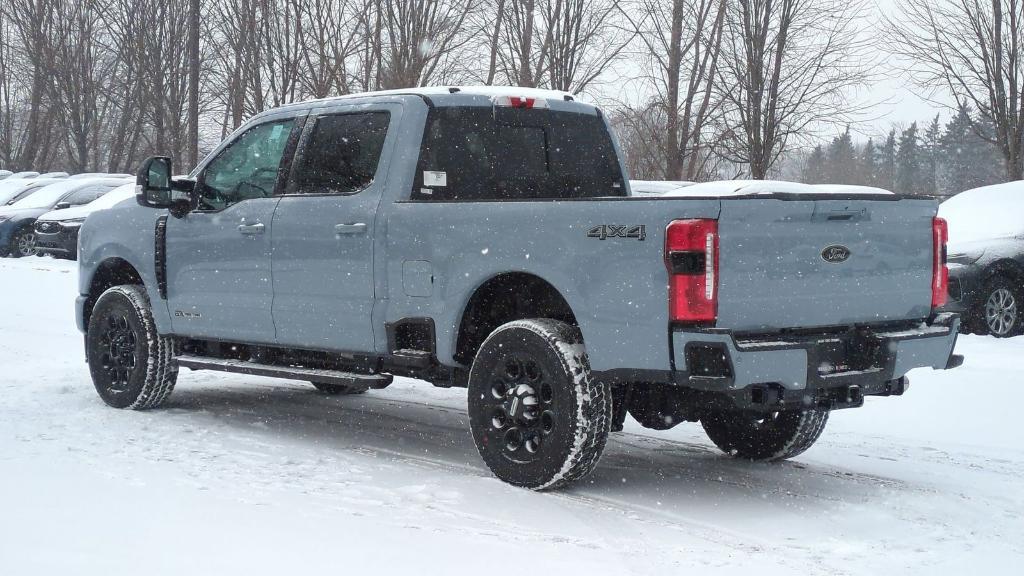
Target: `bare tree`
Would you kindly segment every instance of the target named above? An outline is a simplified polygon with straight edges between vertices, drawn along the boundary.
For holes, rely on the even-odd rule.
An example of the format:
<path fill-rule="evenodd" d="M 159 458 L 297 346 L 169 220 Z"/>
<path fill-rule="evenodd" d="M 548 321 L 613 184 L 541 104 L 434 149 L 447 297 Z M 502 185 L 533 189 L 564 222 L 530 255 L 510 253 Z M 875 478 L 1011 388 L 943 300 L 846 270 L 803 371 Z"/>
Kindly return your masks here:
<path fill-rule="evenodd" d="M 652 106 L 646 105 L 630 110 L 626 117 L 632 118 L 636 130 L 638 121 L 649 125 L 653 157 L 659 166 L 658 176 L 672 180 L 697 180 L 706 174 L 707 150 L 719 136 L 712 120 L 721 100 L 714 92 L 721 49 L 727 0 L 640 0 L 624 12 L 635 28 L 643 50 L 637 57 L 647 64 L 647 71 L 642 78 L 645 91 L 653 92 Z"/>
<path fill-rule="evenodd" d="M 380 87 L 385 89 L 421 86 L 454 78 L 465 65 L 457 58 L 474 39 L 465 25 L 480 5 L 479 0 L 377 0 L 373 5 L 379 24 L 375 31 L 377 35 L 375 42 L 380 54 L 379 67 Z"/>
<path fill-rule="evenodd" d="M 868 42 L 859 35 L 856 24 L 862 17 L 865 4 L 862 0 L 731 0 L 726 11 L 725 48 L 719 75 L 725 107 L 724 114 L 729 138 L 722 152 L 731 160 L 748 166 L 750 178 L 764 179 L 795 136 L 807 136 L 817 128 L 844 125 L 854 120 L 859 109 L 851 100 L 851 90 L 866 84 L 869 78 L 869 60 L 865 51 Z"/>
<path fill-rule="evenodd" d="M 530 87 L 539 87 L 572 92 L 581 92 L 594 82 L 620 56 L 632 37 L 632 32 L 620 24 L 622 0 L 523 0 L 518 2 L 499 1 L 493 4 L 489 13 L 491 19 L 487 83 L 499 82 Z"/>
<path fill-rule="evenodd" d="M 4 0 L 0 5 L 0 15 L 14 33 L 18 47 L 16 54 L 22 64 L 18 73 L 27 87 L 26 99 L 19 105 L 24 108 L 24 119 L 18 141 L 14 146 L 13 166 L 23 168 L 46 165 L 52 161 L 55 156 L 51 141 L 55 131 L 49 119 L 51 86 L 49 77 L 55 66 L 55 45 L 54 24 L 57 17 L 57 0 Z"/>
<path fill-rule="evenodd" d="M 945 90 L 954 98 L 957 107 L 972 106 L 993 127 L 992 133 L 975 124 L 974 130 L 978 135 L 998 146 L 1004 158 L 1007 177 L 1011 180 L 1024 178 L 1024 53 L 1024 0 L 992 0 L 985 2 L 978 0 L 905 0 L 901 5 L 901 13 L 887 21 L 888 48 L 903 60 L 908 74 L 925 89 Z"/>

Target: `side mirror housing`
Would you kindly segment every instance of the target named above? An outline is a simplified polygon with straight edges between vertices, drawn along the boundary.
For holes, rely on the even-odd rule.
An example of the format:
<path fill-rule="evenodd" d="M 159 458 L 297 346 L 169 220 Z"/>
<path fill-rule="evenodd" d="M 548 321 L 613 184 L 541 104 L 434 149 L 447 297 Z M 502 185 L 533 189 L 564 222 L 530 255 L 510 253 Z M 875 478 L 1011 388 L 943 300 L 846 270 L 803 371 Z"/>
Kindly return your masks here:
<path fill-rule="evenodd" d="M 66 209 L 71 207 L 71 204 L 68 202 L 59 202 L 59 203 L 55 205 L 54 209 L 57 210 L 61 210 Z"/>
<path fill-rule="evenodd" d="M 193 200 L 194 182 L 187 179 L 173 179 L 172 174 L 173 167 L 170 157 L 158 156 L 147 159 L 141 166 L 136 175 L 136 199 L 139 205 L 150 208 L 169 209 L 174 217 L 181 217 L 188 213 L 193 207 Z"/>

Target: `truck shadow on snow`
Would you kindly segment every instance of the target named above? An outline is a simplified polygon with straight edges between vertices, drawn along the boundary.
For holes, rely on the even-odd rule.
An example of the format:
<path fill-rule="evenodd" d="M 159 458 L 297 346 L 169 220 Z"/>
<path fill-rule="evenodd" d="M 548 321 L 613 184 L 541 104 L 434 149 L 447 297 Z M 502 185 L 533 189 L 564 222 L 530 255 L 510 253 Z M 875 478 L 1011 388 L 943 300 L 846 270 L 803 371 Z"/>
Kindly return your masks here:
<path fill-rule="evenodd" d="M 299 443 L 303 448 L 377 455 L 393 463 L 408 463 L 411 475 L 424 467 L 470 479 L 493 479 L 480 460 L 471 437 L 462 396 L 439 399 L 409 399 L 406 393 L 378 392 L 355 396 L 327 397 L 300 386 L 261 385 L 224 387 L 200 385 L 204 376 L 179 386 L 163 412 L 210 418 L 212 424 L 259 434 L 261 441 L 280 444 Z M 591 478 L 559 493 L 567 498 L 598 498 L 602 506 L 623 504 L 628 510 L 654 505 L 652 498 L 658 501 L 659 513 L 682 513 L 694 506 L 758 514 L 796 503 L 800 509 L 832 509 L 838 503 L 862 504 L 891 497 L 894 490 L 914 489 L 898 480 L 805 462 L 758 463 L 731 459 L 707 445 L 626 432 L 612 434 L 601 462 Z"/>

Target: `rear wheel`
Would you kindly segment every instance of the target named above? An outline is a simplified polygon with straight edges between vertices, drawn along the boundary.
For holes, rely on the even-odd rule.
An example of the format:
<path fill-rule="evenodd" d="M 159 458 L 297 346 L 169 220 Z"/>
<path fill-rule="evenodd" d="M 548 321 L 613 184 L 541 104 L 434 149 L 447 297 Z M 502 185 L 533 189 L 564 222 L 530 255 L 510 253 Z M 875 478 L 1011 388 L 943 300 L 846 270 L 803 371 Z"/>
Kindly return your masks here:
<path fill-rule="evenodd" d="M 984 326 L 988 333 L 996 337 L 1003 338 L 1017 335 L 1022 332 L 1021 307 L 1020 289 L 1008 278 L 999 275 L 988 283 L 979 303 L 980 305 L 977 314 L 984 322 Z"/>
<path fill-rule="evenodd" d="M 369 387 L 361 386 L 340 385 L 315 382 L 310 383 L 320 392 L 326 395 L 349 395 L 366 393 Z"/>
<path fill-rule="evenodd" d="M 716 412 L 703 417 L 701 422 L 710 439 L 723 451 L 738 458 L 767 461 L 781 460 L 793 457 L 809 449 L 820 436 L 828 419 L 829 411 L 820 409 L 783 411 L 765 414 L 737 411 Z"/>
<path fill-rule="evenodd" d="M 174 343 L 172 338 L 158 334 L 150 309 L 150 302 L 143 287 L 135 285 L 124 285 L 110 288 L 99 297 L 90 317 L 86 339 L 87 358 L 94 386 L 102 399 L 109 405 L 116 408 L 139 409 L 156 408 L 168 398 L 174 387 L 177 375 L 177 366 L 174 360 Z"/>
<path fill-rule="evenodd" d="M 511 484 L 537 490 L 557 488 L 583 478 L 594 469 L 604 449 L 612 420 L 612 402 L 610 385 L 592 380 L 587 355 L 578 329 L 559 321 L 543 319 L 510 322 L 496 329 L 483 343 L 471 367 L 468 390 L 470 424 L 475 443 L 485 463 L 498 478 Z"/>

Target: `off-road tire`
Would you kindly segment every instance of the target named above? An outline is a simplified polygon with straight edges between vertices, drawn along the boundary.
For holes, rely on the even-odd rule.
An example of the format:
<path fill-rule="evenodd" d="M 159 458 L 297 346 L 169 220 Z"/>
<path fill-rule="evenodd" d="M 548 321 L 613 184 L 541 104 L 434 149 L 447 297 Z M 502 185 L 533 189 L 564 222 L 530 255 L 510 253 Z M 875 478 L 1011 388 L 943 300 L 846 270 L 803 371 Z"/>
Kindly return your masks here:
<path fill-rule="evenodd" d="M 471 367 L 468 386 L 468 410 L 473 438 L 486 465 L 500 479 L 511 484 L 536 490 L 557 489 L 583 478 L 593 471 L 603 453 L 612 422 L 612 399 L 610 385 L 592 379 L 589 361 L 579 330 L 563 322 L 547 319 L 513 321 L 500 326 L 482 344 Z"/>
<path fill-rule="evenodd" d="M 820 409 L 782 411 L 766 415 L 737 411 L 725 411 L 712 413 L 702 418 L 701 422 L 705 431 L 714 444 L 723 451 L 738 458 L 751 460 L 766 461 L 784 460 L 798 455 L 811 447 L 821 434 L 828 420 L 829 411 Z"/>
<path fill-rule="evenodd" d="M 1020 335 L 1024 330 L 1024 300 L 1021 287 L 1007 276 L 995 276 L 988 281 L 976 304 L 971 316 L 977 319 L 973 322 L 979 334 L 988 334 L 998 338 L 1005 338 Z M 1000 295 L 1008 299 L 1012 306 L 1012 312 L 1004 311 L 998 323 L 990 314 L 990 302 L 994 305 L 999 301 L 1003 300 Z"/>
<path fill-rule="evenodd" d="M 122 285 L 110 288 L 99 297 L 90 316 L 86 338 L 86 351 L 92 379 L 98 393 L 105 403 L 116 408 L 140 410 L 154 408 L 162 404 L 170 395 L 175 385 L 178 369 L 174 360 L 175 346 L 173 339 L 159 334 L 152 316 L 149 299 L 144 288 L 137 285 Z M 133 357 L 130 362 L 119 360 L 129 356 Z"/>
<path fill-rule="evenodd" d="M 364 386 L 352 386 L 314 382 L 310 382 L 320 393 L 331 396 L 340 395 L 349 395 L 362 394 L 368 391 L 368 387 Z"/>

